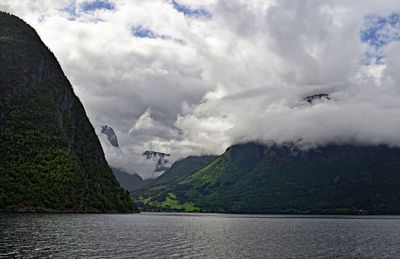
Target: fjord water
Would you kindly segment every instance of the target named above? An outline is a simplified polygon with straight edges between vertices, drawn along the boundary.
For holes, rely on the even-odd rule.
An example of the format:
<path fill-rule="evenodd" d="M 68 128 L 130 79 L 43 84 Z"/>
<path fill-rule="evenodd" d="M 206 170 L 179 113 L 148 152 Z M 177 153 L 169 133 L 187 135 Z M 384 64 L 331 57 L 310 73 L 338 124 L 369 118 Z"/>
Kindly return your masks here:
<path fill-rule="evenodd" d="M 53 257 L 134 258 L 165 258 L 170 257 L 183 258 L 262 258 L 273 257 L 284 258 L 303 257 L 307 258 L 330 257 L 394 258 L 400 254 L 400 216 L 292 216 L 260 215 L 191 214 L 177 213 L 106 214 L 15 214 L 1 213 L 0 218 L 0 257 Z"/>

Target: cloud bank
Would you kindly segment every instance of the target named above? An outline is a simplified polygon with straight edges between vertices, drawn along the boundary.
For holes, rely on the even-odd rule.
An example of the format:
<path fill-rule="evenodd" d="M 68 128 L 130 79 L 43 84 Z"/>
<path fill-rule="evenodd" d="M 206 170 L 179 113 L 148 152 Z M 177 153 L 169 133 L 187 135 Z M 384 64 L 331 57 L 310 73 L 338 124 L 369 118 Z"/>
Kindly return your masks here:
<path fill-rule="evenodd" d="M 121 167 L 129 172 L 138 172 L 145 178 L 157 176 L 141 155 L 146 149 L 172 154 L 171 160 L 191 155 L 221 153 L 230 145 L 246 141 L 279 142 L 293 141 L 304 148 L 333 142 L 341 143 L 386 144 L 400 147 L 400 3 L 396 0 L 300 0 L 296 1 L 286 0 L 210 0 L 204 1 L 182 0 L 150 0 L 146 1 L 110 0 L 83 1 L 51 0 L 34 1 L 22 0 L 5 0 L 0 3 L 0 9 L 20 16 L 35 28 L 43 40 L 55 54 L 87 111 L 89 118 L 99 132 L 99 125 L 110 125 L 117 134 L 121 148 L 119 152 L 109 146 L 99 133 L 108 161 L 112 166 Z M 304 97 L 321 93 L 329 94 L 329 100 L 322 100 L 311 103 L 305 101 Z"/>

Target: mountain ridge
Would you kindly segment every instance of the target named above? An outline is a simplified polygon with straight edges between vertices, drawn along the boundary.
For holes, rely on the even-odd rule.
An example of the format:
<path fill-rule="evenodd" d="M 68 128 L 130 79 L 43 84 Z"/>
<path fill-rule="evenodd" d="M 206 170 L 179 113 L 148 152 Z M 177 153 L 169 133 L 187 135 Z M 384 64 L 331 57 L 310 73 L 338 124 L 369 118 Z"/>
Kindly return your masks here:
<path fill-rule="evenodd" d="M 121 169 L 111 167 L 112 170 L 116 178 L 120 184 L 123 188 L 129 191 L 134 191 L 142 188 L 151 183 L 154 179 L 149 179 L 143 180 L 141 176 L 138 173 L 130 174 Z"/>
<path fill-rule="evenodd" d="M 139 207 L 145 210 L 178 210 L 168 205 L 172 199 L 178 204 L 191 204 L 197 211 L 210 212 L 253 213 L 329 214 L 400 214 L 400 194 L 398 190 L 400 185 L 400 149 L 386 146 L 339 145 L 335 144 L 303 150 L 291 144 L 266 146 L 258 143 L 247 143 L 232 146 L 216 159 L 199 170 L 177 183 L 167 184 L 161 195 L 155 195 L 148 189 L 144 189 L 132 194 Z"/>

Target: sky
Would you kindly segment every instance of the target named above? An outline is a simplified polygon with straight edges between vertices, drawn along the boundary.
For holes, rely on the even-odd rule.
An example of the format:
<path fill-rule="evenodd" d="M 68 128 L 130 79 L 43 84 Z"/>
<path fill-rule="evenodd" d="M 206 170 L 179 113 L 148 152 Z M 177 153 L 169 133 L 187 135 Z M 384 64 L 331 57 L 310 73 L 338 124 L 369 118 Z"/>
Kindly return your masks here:
<path fill-rule="evenodd" d="M 17 15 L 35 28 L 43 41 L 54 53 L 72 84 L 99 136 L 109 164 L 131 173 L 137 172 L 144 178 L 154 177 L 162 173 L 152 171 L 154 164 L 144 159 L 142 153 L 147 150 L 169 153 L 171 162 L 189 155 L 222 154 L 230 145 L 252 141 L 264 143 L 294 143 L 304 149 L 331 143 L 382 144 L 400 147 L 400 0 L 234 0 L 86 0 L 1 0 L 0 10 Z M 110 125 L 117 135 L 120 149 L 111 146 L 100 132 L 100 125 Z M 304 97 L 322 93 L 329 94 L 329 98 L 307 102 Z"/>

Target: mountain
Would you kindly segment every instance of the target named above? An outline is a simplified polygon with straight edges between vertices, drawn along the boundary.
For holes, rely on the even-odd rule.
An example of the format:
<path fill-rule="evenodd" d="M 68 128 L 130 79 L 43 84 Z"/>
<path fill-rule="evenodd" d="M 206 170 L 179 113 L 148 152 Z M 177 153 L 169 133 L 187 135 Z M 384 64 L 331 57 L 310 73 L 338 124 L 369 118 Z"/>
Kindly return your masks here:
<path fill-rule="evenodd" d="M 123 188 L 129 191 L 132 191 L 140 189 L 147 185 L 153 181 L 153 179 L 149 179 L 143 180 L 138 174 L 134 173 L 135 174 L 130 174 L 126 172 L 121 169 L 112 168 L 114 174 L 116 178 L 120 184 Z"/>
<path fill-rule="evenodd" d="M 171 155 L 169 154 L 153 151 L 145 151 L 143 154 L 143 156 L 145 156 L 147 160 L 152 160 L 155 162 L 155 166 L 154 170 L 155 172 L 164 171 L 168 169 L 169 168 L 168 163 L 169 165 L 169 161 L 166 159 Z"/>
<path fill-rule="evenodd" d="M 202 168 L 212 161 L 218 157 L 216 156 L 190 156 L 184 159 L 176 161 L 167 171 L 154 180 L 151 184 L 151 186 L 160 186 L 166 184 L 176 183 L 185 178 L 189 176 L 198 170 Z"/>
<path fill-rule="evenodd" d="M 304 97 L 303 100 L 309 102 L 307 103 L 313 104 L 317 101 L 326 100 L 331 100 L 331 99 L 328 94 L 322 93 L 318 94 L 316 94 L 309 96 Z"/>
<path fill-rule="evenodd" d="M 106 135 L 108 140 L 112 146 L 119 148 L 119 146 L 118 142 L 117 137 L 113 129 L 110 127 L 106 125 L 102 125 L 101 128 L 101 133 Z"/>
<path fill-rule="evenodd" d="M 305 150 L 300 149 L 293 145 L 276 145 L 266 146 L 254 143 L 248 143 L 229 147 L 226 152 L 201 169 L 174 184 L 167 185 L 156 196 L 149 187 L 132 194 L 138 205 L 146 210 L 175 210 L 184 209 L 184 204 L 189 205 L 191 209 L 212 212 L 259 213 L 289 213 L 350 214 L 400 214 L 400 149 L 386 146 L 332 145 Z"/>
<path fill-rule="evenodd" d="M 72 88 L 55 57 L 40 39 L 34 29 L 15 16 L 0 12 L 0 185 L 0 210 L 55 211 L 84 212 L 131 212 L 138 211 L 128 193 L 120 187 L 106 161 L 99 141 L 81 103 L 74 93 Z"/>
<path fill-rule="evenodd" d="M 157 178 L 152 181 L 143 188 L 132 192 L 134 197 L 145 197 L 158 202 L 155 203 L 163 203 L 168 197 L 168 201 L 173 201 L 173 195 L 171 199 L 168 193 L 178 185 L 178 183 L 202 168 L 217 158 L 217 156 L 190 156 L 184 159 L 176 161 L 169 169 Z M 145 204 L 141 198 L 136 201 L 139 202 L 142 208 L 146 208 L 150 210 L 157 210 L 157 206 L 152 206 L 146 202 Z M 186 204 L 177 206 L 179 210 L 183 210 L 192 211 L 195 209 L 191 203 Z M 150 201 L 151 205 L 154 203 Z M 166 206 L 170 206 L 170 204 Z"/>

